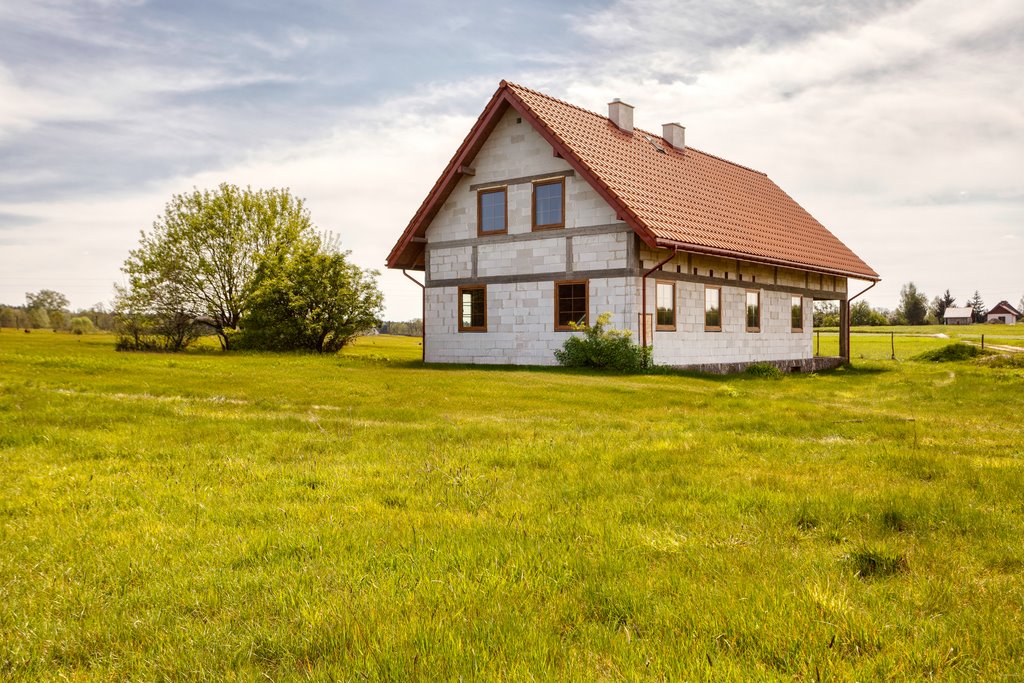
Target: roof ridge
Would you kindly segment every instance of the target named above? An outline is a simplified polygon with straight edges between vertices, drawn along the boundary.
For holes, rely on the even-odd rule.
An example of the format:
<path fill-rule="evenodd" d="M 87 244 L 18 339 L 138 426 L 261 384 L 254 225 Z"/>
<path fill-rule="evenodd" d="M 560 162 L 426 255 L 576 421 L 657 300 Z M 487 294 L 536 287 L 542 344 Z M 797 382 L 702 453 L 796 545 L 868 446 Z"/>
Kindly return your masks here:
<path fill-rule="evenodd" d="M 522 85 L 508 81 L 503 81 L 504 85 L 533 94 L 571 108 L 597 117 L 609 121 L 609 117 L 594 111 Z M 695 147 L 687 146 L 687 149 L 729 164 L 750 172 L 768 177 L 767 173 L 711 153 L 707 152 Z M 663 136 L 642 128 L 634 127 L 635 131 L 661 140 L 668 144 Z"/>

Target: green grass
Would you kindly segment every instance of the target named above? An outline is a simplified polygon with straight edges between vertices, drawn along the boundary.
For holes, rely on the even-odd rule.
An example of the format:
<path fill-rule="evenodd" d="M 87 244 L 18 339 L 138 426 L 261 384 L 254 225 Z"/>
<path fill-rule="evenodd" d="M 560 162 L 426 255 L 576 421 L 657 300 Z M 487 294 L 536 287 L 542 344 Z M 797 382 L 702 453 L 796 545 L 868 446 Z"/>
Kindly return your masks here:
<path fill-rule="evenodd" d="M 749 680 L 1010 679 L 1024 670 L 1024 449 L 1020 419 L 1024 367 L 864 360 L 836 373 L 787 377 L 607 376 L 580 371 L 420 366 L 418 339 L 364 338 L 340 357 L 195 352 L 181 355 L 114 353 L 110 336 L 0 332 L 0 680 L 498 679 L 531 680 Z"/>

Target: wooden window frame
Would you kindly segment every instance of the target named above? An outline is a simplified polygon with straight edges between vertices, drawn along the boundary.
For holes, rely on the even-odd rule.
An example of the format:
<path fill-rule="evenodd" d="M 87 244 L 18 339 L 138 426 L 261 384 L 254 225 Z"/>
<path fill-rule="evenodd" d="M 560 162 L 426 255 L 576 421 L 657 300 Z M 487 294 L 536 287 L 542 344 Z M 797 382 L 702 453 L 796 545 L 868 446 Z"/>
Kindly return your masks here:
<path fill-rule="evenodd" d="M 791 295 L 790 311 L 791 331 L 793 333 L 802 333 L 804 330 L 804 296 Z M 792 317 L 793 301 L 798 299 L 800 302 L 800 318 L 801 322 L 799 327 L 793 327 L 792 322 Z"/>
<path fill-rule="evenodd" d="M 674 281 L 660 280 L 655 280 L 655 310 L 654 314 L 655 322 L 655 331 L 676 331 L 677 327 L 676 290 L 676 284 Z M 672 314 L 672 325 L 662 325 L 657 322 L 659 309 L 658 304 L 658 287 L 661 285 L 667 285 L 671 286 L 672 296 L 671 306 Z"/>
<path fill-rule="evenodd" d="M 533 231 L 540 231 L 564 228 L 565 224 L 566 186 L 564 177 L 533 181 L 532 185 L 531 210 L 531 223 Z M 551 185 L 556 184 L 561 185 L 561 221 L 558 223 L 538 225 L 537 221 L 537 193 L 536 191 L 539 186 Z"/>
<path fill-rule="evenodd" d="M 487 289 L 486 285 L 466 285 L 458 287 L 457 304 L 458 331 L 474 333 L 477 332 L 487 332 L 488 307 L 487 300 Z M 484 322 L 483 326 L 468 326 L 464 325 L 463 309 L 463 293 L 473 291 L 482 291 L 484 303 Z"/>
<path fill-rule="evenodd" d="M 508 234 L 508 185 L 502 186 L 494 186 L 477 190 L 477 237 L 496 235 Z M 492 194 L 500 191 L 504 193 L 504 229 L 492 231 L 484 231 L 482 228 L 482 196 L 485 194 Z"/>
<path fill-rule="evenodd" d="M 744 297 L 744 320 L 746 328 L 746 332 L 755 333 L 761 332 L 762 322 L 762 298 L 760 290 L 752 289 L 746 289 Z M 758 325 L 755 327 L 751 327 L 747 325 L 747 318 L 748 310 L 747 295 L 749 294 L 757 294 L 757 299 Z"/>
<path fill-rule="evenodd" d="M 704 328 L 705 332 L 721 332 L 723 328 L 724 318 L 722 290 L 722 286 L 709 285 L 705 285 L 704 291 L 705 291 L 703 311 L 704 315 Z M 718 294 L 718 302 L 719 322 L 719 326 L 709 326 L 707 323 L 707 292 L 714 289 Z"/>
<path fill-rule="evenodd" d="M 553 304 L 554 320 L 554 331 L 573 331 L 571 327 L 567 325 L 559 325 L 559 287 L 562 285 L 584 285 L 585 291 L 585 300 L 586 312 L 583 324 L 589 325 L 589 280 L 560 280 L 554 282 L 554 300 Z"/>

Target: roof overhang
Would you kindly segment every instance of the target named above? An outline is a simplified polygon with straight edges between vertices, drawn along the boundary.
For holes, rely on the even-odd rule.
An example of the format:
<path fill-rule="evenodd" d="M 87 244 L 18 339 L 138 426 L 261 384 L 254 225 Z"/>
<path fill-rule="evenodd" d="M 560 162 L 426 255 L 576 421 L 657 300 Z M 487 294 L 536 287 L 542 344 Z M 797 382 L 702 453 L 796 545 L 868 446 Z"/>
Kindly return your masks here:
<path fill-rule="evenodd" d="M 882 280 L 876 273 L 868 274 L 816 266 L 789 260 L 770 257 L 763 257 L 747 253 L 664 239 L 658 239 L 656 246 L 660 248 L 677 249 L 681 251 L 704 254 L 714 256 L 789 268 L 810 272 L 844 277 L 873 282 L 878 282 Z"/>

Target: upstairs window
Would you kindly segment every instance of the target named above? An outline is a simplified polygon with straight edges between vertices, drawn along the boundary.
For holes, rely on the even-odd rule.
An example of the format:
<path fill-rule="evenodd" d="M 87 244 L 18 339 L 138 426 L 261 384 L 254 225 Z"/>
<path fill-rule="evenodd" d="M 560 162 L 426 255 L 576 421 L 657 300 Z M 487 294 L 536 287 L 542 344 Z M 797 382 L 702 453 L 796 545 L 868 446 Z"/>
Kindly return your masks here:
<path fill-rule="evenodd" d="M 534 182 L 533 186 L 532 219 L 534 230 L 538 230 L 564 227 L 564 178 Z"/>
<path fill-rule="evenodd" d="M 721 304 L 721 288 L 712 286 L 706 286 L 705 291 L 705 331 L 721 331 L 722 327 Z"/>
<path fill-rule="evenodd" d="M 791 330 L 794 332 L 803 332 L 803 298 L 798 296 L 793 296 L 791 300 Z"/>
<path fill-rule="evenodd" d="M 588 324 L 588 287 L 586 281 L 571 281 L 567 282 L 556 282 L 555 287 L 555 330 L 570 330 L 570 323 L 583 324 Z"/>
<path fill-rule="evenodd" d="M 760 292 L 748 290 L 746 293 L 746 332 L 759 332 L 761 325 L 760 298 Z"/>
<path fill-rule="evenodd" d="M 675 298 L 675 284 L 672 282 L 662 282 L 660 281 L 656 283 L 656 330 L 672 331 L 676 329 Z"/>
<path fill-rule="evenodd" d="M 507 187 L 479 190 L 478 195 L 478 235 L 497 234 L 507 233 Z"/>
<path fill-rule="evenodd" d="M 458 293 L 459 303 L 459 332 L 486 332 L 486 286 L 480 285 L 478 286 L 467 286 L 459 287 Z"/>

